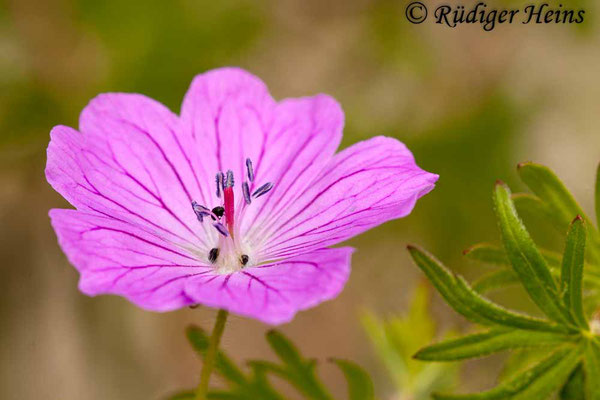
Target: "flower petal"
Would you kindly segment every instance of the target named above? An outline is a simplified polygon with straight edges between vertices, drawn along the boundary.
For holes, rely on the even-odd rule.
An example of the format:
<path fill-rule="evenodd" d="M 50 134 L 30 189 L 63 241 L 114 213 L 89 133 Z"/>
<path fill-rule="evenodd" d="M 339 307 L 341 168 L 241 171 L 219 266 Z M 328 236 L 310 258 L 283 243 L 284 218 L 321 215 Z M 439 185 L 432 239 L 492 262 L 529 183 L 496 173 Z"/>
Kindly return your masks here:
<path fill-rule="evenodd" d="M 197 167 L 197 158 L 192 140 L 181 133 L 178 118 L 162 105 L 144 96 L 132 94 L 106 94 L 95 97 L 82 113 L 80 120 L 81 133 L 64 126 L 55 127 L 51 133 L 46 172 L 49 183 L 71 203 L 80 210 L 93 211 L 137 224 L 151 231 L 160 233 L 173 242 L 186 243 L 191 246 L 203 243 L 203 248 L 209 248 L 209 242 L 216 240 L 216 233 L 197 222 L 191 207 L 191 200 L 202 202 L 208 197 L 209 183 L 214 179 L 200 175 L 201 169 Z"/>
<path fill-rule="evenodd" d="M 433 189 L 438 176 L 424 171 L 417 166 L 412 155 L 405 145 L 395 139 L 384 137 L 377 137 L 359 143 L 337 154 L 325 169 L 297 199 L 284 210 L 270 215 L 258 224 L 261 228 L 253 234 L 264 239 L 262 259 L 271 259 L 292 256 L 338 243 L 389 220 L 406 216 L 411 212 L 418 198 L 424 195 Z"/>
<path fill-rule="evenodd" d="M 181 117 L 183 129 L 198 143 L 197 147 L 207 154 L 201 158 L 202 168 L 209 171 L 232 170 L 239 186 L 246 178 L 245 161 L 248 157 L 253 161 L 256 180 L 250 183 L 250 193 L 266 182 L 274 183 L 273 190 L 250 206 L 246 206 L 240 194 L 237 204 L 238 209 L 245 208 L 241 231 L 245 232 L 252 227 L 258 215 L 266 212 L 271 213 L 286 207 L 299 193 L 303 191 L 330 160 L 340 143 L 344 119 L 343 113 L 338 103 L 330 97 L 325 95 L 296 99 L 288 99 L 276 104 L 261 80 L 245 71 L 235 68 L 222 68 L 199 75 L 194 80 L 184 100 Z"/>
<path fill-rule="evenodd" d="M 195 303 L 184 292 L 185 283 L 191 277 L 212 273 L 212 268 L 198 262 L 195 256 L 134 225 L 95 213 L 75 210 L 53 209 L 50 213 L 52 224 L 57 234 L 60 246 L 80 273 L 79 289 L 88 295 L 109 294 L 121 295 L 142 308 L 157 311 L 168 311 Z"/>
<path fill-rule="evenodd" d="M 255 267 L 246 268 L 239 272 L 227 275 L 198 275 L 188 280 L 185 291 L 189 297 L 202 304 L 212 307 L 225 309 L 237 314 L 254 318 L 270 324 L 278 324 L 289 322 L 297 312 L 315 306 L 324 301 L 334 298 L 341 292 L 350 272 L 350 259 L 353 249 L 345 246 L 345 248 L 323 249 L 272 264 Z"/>

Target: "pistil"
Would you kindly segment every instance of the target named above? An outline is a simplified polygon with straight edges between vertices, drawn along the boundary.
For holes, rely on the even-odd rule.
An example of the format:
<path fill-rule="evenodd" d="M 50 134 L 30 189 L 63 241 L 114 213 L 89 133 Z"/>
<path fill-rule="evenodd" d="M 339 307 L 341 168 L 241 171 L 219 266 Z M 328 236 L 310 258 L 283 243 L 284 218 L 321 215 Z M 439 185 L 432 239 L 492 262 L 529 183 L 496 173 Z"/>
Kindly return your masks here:
<path fill-rule="evenodd" d="M 234 217 L 235 213 L 234 204 L 234 194 L 233 190 L 234 182 L 233 173 L 230 169 L 229 171 L 227 171 L 225 183 L 223 191 L 224 196 L 225 222 L 228 230 L 233 240 L 234 237 Z"/>

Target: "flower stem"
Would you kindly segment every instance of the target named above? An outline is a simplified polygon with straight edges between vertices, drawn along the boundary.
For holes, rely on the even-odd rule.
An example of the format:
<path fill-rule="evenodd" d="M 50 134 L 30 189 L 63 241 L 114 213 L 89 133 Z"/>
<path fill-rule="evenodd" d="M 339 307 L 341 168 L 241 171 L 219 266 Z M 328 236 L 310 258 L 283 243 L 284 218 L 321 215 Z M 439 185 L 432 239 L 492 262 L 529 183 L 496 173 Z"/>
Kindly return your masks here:
<path fill-rule="evenodd" d="M 221 309 L 218 312 L 210 339 L 209 346 L 205 354 L 200 377 L 200 381 L 197 387 L 196 392 L 195 400 L 206 400 L 206 398 L 210 377 L 216 361 L 220 340 L 223 333 L 228 314 L 226 310 Z"/>

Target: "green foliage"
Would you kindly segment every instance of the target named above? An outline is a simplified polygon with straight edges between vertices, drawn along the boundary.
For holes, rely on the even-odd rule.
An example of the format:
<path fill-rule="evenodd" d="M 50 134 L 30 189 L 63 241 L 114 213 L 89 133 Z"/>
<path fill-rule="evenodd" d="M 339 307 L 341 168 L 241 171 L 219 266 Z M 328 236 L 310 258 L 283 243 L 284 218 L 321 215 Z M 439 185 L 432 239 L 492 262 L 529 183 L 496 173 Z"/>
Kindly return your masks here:
<path fill-rule="evenodd" d="M 416 352 L 415 358 L 426 361 L 453 361 L 480 357 L 507 350 L 516 354 L 509 361 L 510 368 L 497 386 L 487 391 L 466 395 L 434 394 L 435 399 L 523 399 L 544 400 L 556 392 L 563 400 L 600 399 L 600 352 L 599 321 L 586 311 L 598 306 L 597 292 L 600 287 L 598 260 L 600 252 L 600 234 L 569 192 L 552 171 L 540 165 L 528 163 L 519 165 L 519 173 L 522 179 L 534 193 L 513 195 L 504 183 L 497 182 L 494 192 L 494 206 L 504 248 L 488 244 L 478 244 L 464 252 L 467 258 L 500 267 L 476 281 L 472 288 L 462 277 L 451 272 L 432 256 L 413 246 L 409 246 L 410 255 L 451 307 L 471 321 L 486 327 L 485 331 L 427 346 Z M 567 232 L 562 256 L 556 252 L 538 248 L 517 213 L 517 208 L 543 215 L 554 227 Z M 484 293 L 514 284 L 520 284 L 544 316 L 538 317 L 507 309 L 483 297 Z M 597 208 L 600 189 L 597 182 L 596 195 Z"/>
<path fill-rule="evenodd" d="M 318 400 L 330 400 L 334 399 L 321 382 L 316 373 L 316 361 L 304 358 L 289 339 L 275 329 L 267 333 L 266 338 L 270 346 L 279 359 L 279 363 L 262 360 L 251 360 L 247 362 L 247 368 L 239 368 L 221 349 L 217 355 L 215 371 L 223 380 L 227 387 L 223 389 L 212 389 L 208 394 L 208 399 L 221 400 L 282 400 L 288 398 L 276 389 L 270 382 L 271 376 L 277 377 L 293 386 L 305 399 Z M 337 366 L 346 378 L 348 385 L 348 400 L 374 400 L 373 386 L 370 377 L 361 367 L 349 361 L 336 359 L 331 359 L 332 363 Z M 188 340 L 201 357 L 204 357 L 209 344 L 209 337 L 200 327 L 192 326 L 187 329 Z M 173 395 L 168 400 L 181 400 L 194 399 L 194 392 L 190 390 Z M 250 369 L 246 373 L 243 369 Z"/>
<path fill-rule="evenodd" d="M 600 163 L 597 170 L 596 178 L 595 191 L 595 208 L 598 227 L 600 227 Z"/>
<path fill-rule="evenodd" d="M 374 399 L 374 388 L 370 376 L 361 368 L 354 363 L 346 360 L 332 359 L 331 361 L 336 364 L 345 375 L 348 385 L 349 400 L 355 400 Z"/>
<path fill-rule="evenodd" d="M 574 217 L 578 215 L 585 220 L 588 231 L 588 239 L 592 245 L 589 247 L 588 254 L 590 262 L 597 264 L 600 262 L 600 234 L 578 204 L 574 198 L 564 185 L 550 169 L 544 166 L 533 163 L 520 163 L 518 169 L 519 175 L 523 181 L 541 200 L 546 211 L 546 218 L 562 233 L 566 232 L 567 228 Z"/>
<path fill-rule="evenodd" d="M 457 377 L 455 365 L 445 364 L 426 364 L 413 359 L 412 355 L 420 348 L 431 342 L 435 337 L 436 328 L 429 311 L 429 293 L 425 285 L 419 285 L 415 291 L 410 309 L 406 315 L 392 317 L 385 320 L 379 320 L 373 313 L 367 312 L 363 313 L 362 320 L 363 325 L 377 353 L 378 357 L 382 360 L 395 384 L 395 394 L 394 398 L 403 399 L 424 400 L 429 399 L 432 392 L 440 390 L 446 390 L 453 386 Z"/>

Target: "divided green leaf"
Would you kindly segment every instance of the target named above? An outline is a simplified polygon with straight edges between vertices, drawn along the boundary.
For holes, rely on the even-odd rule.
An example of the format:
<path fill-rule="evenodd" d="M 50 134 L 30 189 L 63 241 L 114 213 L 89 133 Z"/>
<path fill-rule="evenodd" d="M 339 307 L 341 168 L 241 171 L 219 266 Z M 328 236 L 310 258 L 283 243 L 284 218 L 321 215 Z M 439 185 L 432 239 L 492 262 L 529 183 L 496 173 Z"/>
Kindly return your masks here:
<path fill-rule="evenodd" d="M 440 293 L 453 308 L 472 322 L 488 325 L 500 325 L 523 329 L 546 331 L 559 331 L 568 332 L 570 328 L 523 314 L 508 310 L 484 298 L 472 289 L 463 278 L 451 272 L 432 256 L 425 252 L 413 246 L 409 246 L 408 249 L 414 261 L 428 277 Z"/>
<path fill-rule="evenodd" d="M 597 308 L 600 285 L 600 257 L 600 235 L 559 179 L 546 167 L 528 163 L 519 166 L 520 176 L 536 195 L 522 194 L 512 196 L 508 187 L 501 182 L 496 185 L 493 198 L 504 249 L 488 244 L 476 245 L 464 252 L 467 258 L 500 267 L 478 279 L 472 289 L 463 278 L 451 272 L 432 256 L 412 246 L 408 248 L 412 257 L 450 306 L 471 321 L 486 326 L 487 330 L 427 346 L 414 354 L 416 359 L 427 361 L 456 361 L 480 357 L 503 351 L 512 351 L 522 356 L 510 358 L 513 368 L 526 368 L 518 373 L 512 372 L 494 388 L 483 392 L 462 395 L 436 394 L 434 398 L 445 400 L 491 400 L 495 399 L 544 400 L 557 393 L 562 400 L 600 400 L 600 318 L 588 320 L 586 311 L 590 310 L 585 300 L 594 301 Z M 538 249 L 516 211 L 515 202 L 519 207 L 549 219 L 567 232 L 563 254 L 554 251 Z M 540 319 L 507 309 L 484 298 L 482 294 L 492 290 L 514 284 L 521 284 L 531 299 L 548 319 Z M 600 168 L 596 186 L 596 208 L 600 215 Z"/>
<path fill-rule="evenodd" d="M 585 329 L 589 328 L 584 314 L 583 305 L 583 296 L 582 291 L 584 260 L 586 237 L 586 230 L 583 219 L 578 216 L 573 222 L 569 230 L 567 237 L 565 250 L 563 258 L 561 277 L 561 290 L 563 293 L 563 300 L 577 325 Z"/>
<path fill-rule="evenodd" d="M 561 233 L 566 232 L 567 228 L 572 220 L 579 214 L 587 223 L 589 241 L 595 245 L 590 247 L 589 257 L 594 264 L 600 263 L 600 234 L 587 217 L 572 195 L 560 180 L 548 167 L 533 163 L 520 163 L 518 169 L 519 175 L 525 184 L 540 198 L 544 205 L 548 209 L 547 218 L 558 228 Z"/>
<path fill-rule="evenodd" d="M 276 391 L 270 380 L 273 376 L 288 382 L 305 398 L 311 400 L 332 400 L 333 398 L 319 379 L 315 370 L 316 362 L 303 357 L 289 339 L 275 329 L 266 334 L 267 341 L 280 360 L 281 364 L 260 360 L 252 360 L 247 363 L 250 372 L 245 372 L 232 361 L 223 351 L 219 350 L 216 361 L 215 372 L 223 378 L 227 388 L 210 390 L 207 397 L 211 400 L 283 400 L 288 397 Z M 348 390 L 348 400 L 374 400 L 373 385 L 367 373 L 356 364 L 345 360 L 336 359 L 332 361 L 340 370 L 347 380 Z M 187 337 L 194 349 L 203 357 L 208 349 L 209 337 L 200 327 L 192 326 L 187 329 Z M 168 400 L 190 400 L 195 398 L 194 391 L 189 390 L 173 395 Z"/>
<path fill-rule="evenodd" d="M 558 289 L 545 260 L 537 248 L 517 214 L 516 210 L 510 196 L 510 191 L 506 185 L 498 183 L 494 192 L 494 201 L 496 213 L 505 249 L 509 259 L 514 269 L 531 298 L 549 318 L 559 323 L 570 323 L 570 317 L 558 295 Z"/>
<path fill-rule="evenodd" d="M 522 400 L 541 400 L 545 399 L 560 388 L 580 361 L 584 346 L 580 345 L 575 347 L 568 347 L 559 349 L 526 371 L 488 391 L 473 394 L 459 395 L 447 395 L 439 394 L 433 396 L 438 400 L 495 400 L 499 399 Z"/>
<path fill-rule="evenodd" d="M 502 351 L 521 348 L 540 347 L 546 347 L 554 345 L 558 345 L 570 342 L 576 342 L 579 338 L 578 336 L 555 332 L 544 332 L 530 331 L 515 329 L 495 328 L 486 332 L 469 335 L 435 344 L 424 348 L 418 351 L 414 357 L 421 360 L 432 361 L 451 361 L 481 357 Z"/>

